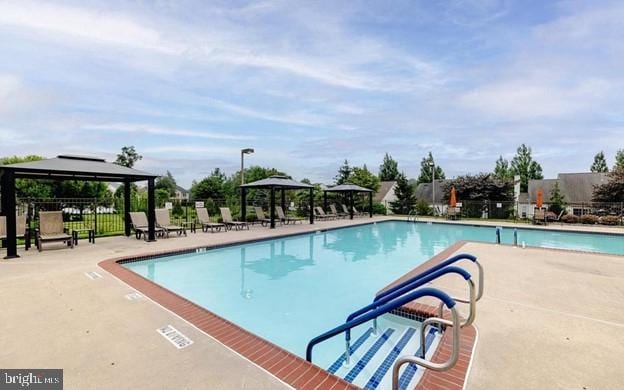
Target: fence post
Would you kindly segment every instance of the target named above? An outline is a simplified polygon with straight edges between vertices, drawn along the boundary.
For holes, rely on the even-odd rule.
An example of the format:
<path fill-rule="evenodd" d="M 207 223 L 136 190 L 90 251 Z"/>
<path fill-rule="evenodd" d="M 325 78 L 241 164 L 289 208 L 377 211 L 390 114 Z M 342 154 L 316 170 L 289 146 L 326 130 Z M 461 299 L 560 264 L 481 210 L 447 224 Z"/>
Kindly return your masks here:
<path fill-rule="evenodd" d="M 93 209 L 94 215 L 94 235 L 97 234 L 98 231 L 97 226 L 97 209 L 98 207 L 96 198 L 93 199 L 94 211 Z"/>

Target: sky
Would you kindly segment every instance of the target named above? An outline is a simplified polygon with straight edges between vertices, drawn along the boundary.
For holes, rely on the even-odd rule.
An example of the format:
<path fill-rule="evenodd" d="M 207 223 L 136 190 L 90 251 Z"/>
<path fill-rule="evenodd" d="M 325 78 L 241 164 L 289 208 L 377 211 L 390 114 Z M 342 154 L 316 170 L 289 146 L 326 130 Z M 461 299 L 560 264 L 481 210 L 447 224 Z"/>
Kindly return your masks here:
<path fill-rule="evenodd" d="M 51 157 L 61 154 L 89 154 L 112 160 L 123 145 L 134 145 L 143 158 L 136 167 L 161 174 L 169 169 L 183 187 L 219 167 L 230 175 L 240 167 L 240 148 L 253 147 L 257 152 L 246 157 L 246 164 L 276 167 L 299 179 L 308 178 L 315 182 L 330 183 L 345 158 L 353 165 L 366 164 L 375 173 L 386 151 L 391 154 L 410 178 L 419 175 L 421 157 L 430 151 L 449 177 L 492 170 L 498 155 L 511 159 L 519 143 L 528 143 L 548 178 L 560 172 L 587 172 L 595 154 L 603 149 L 611 167 L 616 150 L 624 147 L 624 1 L 437 0 L 373 1 L 114 1 L 0 1 L 0 156 L 35 154 Z"/>

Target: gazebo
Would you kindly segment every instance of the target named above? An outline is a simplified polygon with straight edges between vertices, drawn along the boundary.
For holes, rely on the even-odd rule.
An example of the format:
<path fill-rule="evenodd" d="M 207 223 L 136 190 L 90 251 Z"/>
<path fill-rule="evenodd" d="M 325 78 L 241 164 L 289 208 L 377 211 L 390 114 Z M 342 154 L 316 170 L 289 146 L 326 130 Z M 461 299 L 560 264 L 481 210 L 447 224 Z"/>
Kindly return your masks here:
<path fill-rule="evenodd" d="M 7 245 L 7 258 L 17 258 L 16 219 L 16 193 L 15 180 L 20 178 L 25 179 L 72 180 L 118 182 L 124 183 L 124 189 L 125 235 L 130 236 L 131 228 L 129 215 L 130 209 L 130 183 L 140 181 L 148 181 L 148 241 L 155 241 L 155 181 L 156 175 L 108 162 L 103 159 L 90 157 L 65 155 L 61 155 L 55 158 L 29 162 L 6 165 L 0 165 L 1 213 L 6 217 L 7 231 L 6 241 Z"/>
<path fill-rule="evenodd" d="M 326 210 L 328 206 L 327 197 L 327 192 L 337 192 L 341 193 L 348 194 L 349 202 L 349 209 L 350 219 L 353 219 L 354 213 L 353 206 L 354 208 L 353 195 L 355 193 L 369 193 L 369 215 L 371 219 L 373 216 L 372 204 L 373 204 L 372 200 L 373 190 L 353 184 L 349 183 L 344 183 L 344 184 L 333 186 L 335 187 L 326 188 L 324 191 L 324 207 Z"/>
<path fill-rule="evenodd" d="M 241 185 L 241 218 L 244 222 L 246 219 L 246 195 L 247 189 L 270 189 L 270 228 L 275 228 L 275 190 L 281 190 L 281 205 L 284 210 L 286 206 L 285 195 L 285 190 L 309 189 L 309 195 L 310 209 L 309 218 L 310 224 L 314 224 L 314 214 L 313 210 L 314 196 L 314 186 L 304 183 L 296 181 L 284 176 L 270 176 L 272 177 Z"/>

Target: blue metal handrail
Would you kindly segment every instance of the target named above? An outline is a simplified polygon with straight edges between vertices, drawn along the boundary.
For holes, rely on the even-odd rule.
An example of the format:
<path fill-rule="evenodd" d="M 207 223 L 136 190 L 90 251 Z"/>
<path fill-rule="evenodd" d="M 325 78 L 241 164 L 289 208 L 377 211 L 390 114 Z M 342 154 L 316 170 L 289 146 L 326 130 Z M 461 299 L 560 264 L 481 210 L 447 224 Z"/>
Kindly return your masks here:
<path fill-rule="evenodd" d="M 470 254 L 463 253 L 454 256 L 440 263 L 417 275 L 390 288 L 378 294 L 374 299 L 374 301 L 379 300 L 385 296 L 392 293 L 397 290 L 402 288 L 419 279 L 441 269 L 458 261 L 466 259 L 474 262 L 478 261 L 476 257 Z"/>
<path fill-rule="evenodd" d="M 348 322 L 359 316 L 376 308 L 388 302 L 444 275 L 451 273 L 455 273 L 460 275 L 466 280 L 471 279 L 471 275 L 465 270 L 461 268 L 453 266 L 448 266 L 431 273 L 427 273 L 419 279 L 410 279 L 410 283 L 388 294 L 386 294 L 381 298 L 374 301 L 370 304 L 350 314 L 347 318 L 346 322 Z M 350 329 L 346 333 L 346 338 L 347 342 L 350 341 Z"/>
<path fill-rule="evenodd" d="M 364 323 L 370 320 L 378 317 L 406 304 L 407 303 L 426 296 L 437 298 L 445 304 L 450 309 L 455 306 L 455 301 L 447 294 L 437 289 L 431 288 L 421 288 L 382 305 L 367 313 L 343 324 L 312 339 L 308 344 L 306 350 L 306 360 L 312 362 L 312 353 L 313 347 L 317 344 Z"/>

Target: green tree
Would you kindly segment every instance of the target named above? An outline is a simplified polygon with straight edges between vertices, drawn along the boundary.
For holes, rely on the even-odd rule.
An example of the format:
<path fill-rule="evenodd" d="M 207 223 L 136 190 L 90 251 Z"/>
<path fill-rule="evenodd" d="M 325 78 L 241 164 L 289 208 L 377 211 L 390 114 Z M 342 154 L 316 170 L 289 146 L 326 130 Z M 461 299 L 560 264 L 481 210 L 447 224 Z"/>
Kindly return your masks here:
<path fill-rule="evenodd" d="M 398 167 L 398 163 L 387 153 L 386 153 L 380 166 L 379 171 L 379 179 L 382 181 L 396 181 L 399 175 Z"/>
<path fill-rule="evenodd" d="M 136 162 L 142 159 L 142 156 L 137 153 L 134 146 L 122 146 L 120 154 L 117 155 L 115 163 L 129 168 L 132 168 Z"/>
<path fill-rule="evenodd" d="M 402 172 L 396 177 L 397 184 L 395 188 L 394 193 L 396 197 L 396 201 L 391 202 L 390 206 L 393 212 L 397 214 L 408 214 L 413 208 L 416 203 L 416 198 L 413 186 L 409 184 L 409 183 L 404 173 Z"/>
<path fill-rule="evenodd" d="M 49 198 L 53 196 L 54 192 L 54 186 L 52 181 L 48 180 L 18 179 L 16 179 L 16 196 L 19 198 Z M 29 155 L 24 157 L 14 156 L 0 158 L 0 164 L 5 165 L 28 162 L 43 160 L 45 157 L 34 155 Z"/>
<path fill-rule="evenodd" d="M 517 152 L 511 162 L 511 172 L 515 175 L 519 175 L 521 182 L 521 192 L 528 192 L 528 180 L 543 179 L 542 168 L 540 164 L 533 160 L 532 155 L 532 149 L 523 144 L 517 148 Z"/>
<path fill-rule="evenodd" d="M 206 199 L 210 198 L 217 199 L 222 199 L 226 197 L 225 185 L 226 183 L 226 176 L 219 168 L 215 168 L 209 176 L 199 181 L 193 181 L 190 191 L 193 199 Z"/>
<path fill-rule="evenodd" d="M 445 174 L 443 170 L 440 166 L 435 165 L 434 159 L 431 152 L 429 152 L 428 155 L 421 160 L 421 169 L 420 174 L 418 178 L 418 184 L 423 183 L 432 183 L 432 163 L 435 168 L 435 180 L 441 180 L 445 179 Z"/>
<path fill-rule="evenodd" d="M 378 191 L 380 186 L 380 182 L 379 178 L 370 172 L 365 164 L 361 167 L 355 167 L 352 169 L 352 173 L 350 177 L 350 182 L 353 184 L 358 185 L 362 187 L 368 188 L 376 192 Z"/>
<path fill-rule="evenodd" d="M 557 183 L 556 181 L 551 191 L 549 203 L 549 210 L 557 214 L 559 214 L 565 207 L 565 198 L 560 189 L 558 181 Z"/>
<path fill-rule="evenodd" d="M 513 183 L 510 181 L 504 181 L 497 178 L 492 174 L 488 173 L 482 173 L 475 175 L 464 175 L 448 181 L 443 185 L 444 198 L 447 202 L 450 196 L 451 188 L 454 187 L 456 191 L 457 200 L 476 200 L 509 201 L 513 200 Z"/>
<path fill-rule="evenodd" d="M 505 159 L 501 156 L 499 156 L 494 169 L 494 177 L 500 180 L 505 181 L 513 179 L 513 174 L 510 168 L 508 160 Z"/>
<path fill-rule="evenodd" d="M 624 149 L 620 149 L 616 152 L 615 159 L 615 164 L 613 170 L 615 170 L 618 168 L 624 168 Z"/>
<path fill-rule="evenodd" d="M 175 192 L 177 187 L 176 181 L 170 171 L 167 171 L 165 175 L 160 177 L 156 179 L 155 186 L 155 190 L 162 189 L 166 190 L 170 197 L 175 196 Z"/>
<path fill-rule="evenodd" d="M 591 172 L 608 172 L 608 168 L 606 160 L 603 151 L 601 151 L 594 156 L 594 160 L 590 168 Z"/>
<path fill-rule="evenodd" d="M 608 173 L 608 177 L 609 179 L 607 183 L 600 185 L 594 187 L 593 200 L 597 202 L 624 202 L 624 166 L 616 166 L 615 169 Z"/>
<path fill-rule="evenodd" d="M 350 182 L 350 178 L 353 170 L 352 169 L 349 165 L 348 161 L 345 158 L 343 165 L 339 168 L 338 173 L 334 178 L 336 186 L 337 185 L 343 184 L 349 182 Z"/>

